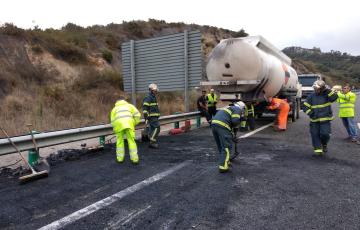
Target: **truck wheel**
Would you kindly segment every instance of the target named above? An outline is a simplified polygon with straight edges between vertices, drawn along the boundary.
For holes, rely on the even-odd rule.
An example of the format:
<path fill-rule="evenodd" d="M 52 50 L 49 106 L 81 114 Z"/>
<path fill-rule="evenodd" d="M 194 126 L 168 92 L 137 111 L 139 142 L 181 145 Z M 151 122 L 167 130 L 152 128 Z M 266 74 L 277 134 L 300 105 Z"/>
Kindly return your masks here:
<path fill-rule="evenodd" d="M 300 99 L 297 99 L 296 114 L 296 119 L 299 119 L 300 117 L 300 108 L 301 110 L 300 106 L 301 107 L 300 103 Z"/>
<path fill-rule="evenodd" d="M 295 122 L 296 121 L 296 117 L 297 111 L 296 113 L 297 109 L 297 103 L 295 99 L 292 103 L 291 108 L 292 112 L 291 110 L 291 116 L 292 122 Z"/>

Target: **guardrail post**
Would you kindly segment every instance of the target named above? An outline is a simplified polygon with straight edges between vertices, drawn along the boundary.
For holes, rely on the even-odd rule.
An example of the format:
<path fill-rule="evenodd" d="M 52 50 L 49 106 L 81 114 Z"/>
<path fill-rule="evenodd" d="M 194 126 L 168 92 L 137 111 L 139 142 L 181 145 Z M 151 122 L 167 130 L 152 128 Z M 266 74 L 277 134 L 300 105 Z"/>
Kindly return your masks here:
<path fill-rule="evenodd" d="M 99 138 L 99 142 L 101 146 L 104 146 L 105 144 L 105 136 L 100 136 Z"/>
<path fill-rule="evenodd" d="M 196 119 L 196 127 L 199 128 L 200 128 L 201 124 L 201 116 L 198 116 Z"/>
<path fill-rule="evenodd" d="M 29 150 L 28 151 L 28 161 L 31 166 L 33 166 L 38 162 L 39 156 L 39 152 L 34 148 Z M 28 134 L 34 133 L 33 134 L 39 133 L 35 130 L 31 130 L 31 133 Z"/>
<path fill-rule="evenodd" d="M 31 166 L 34 166 L 36 162 L 37 164 L 39 157 L 38 151 L 37 153 L 36 149 L 30 149 L 28 152 L 28 161 Z"/>
<path fill-rule="evenodd" d="M 176 129 L 180 128 L 180 123 L 179 122 L 175 122 L 174 125 L 175 130 Z M 181 112 L 175 112 L 175 116 L 177 114 L 181 114 Z"/>

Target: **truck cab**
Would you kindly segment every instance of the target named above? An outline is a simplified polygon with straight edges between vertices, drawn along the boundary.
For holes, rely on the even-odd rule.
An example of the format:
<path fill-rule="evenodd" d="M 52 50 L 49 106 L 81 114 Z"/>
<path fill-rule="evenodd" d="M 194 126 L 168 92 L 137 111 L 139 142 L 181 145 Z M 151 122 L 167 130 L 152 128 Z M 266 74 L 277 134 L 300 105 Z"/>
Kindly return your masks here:
<path fill-rule="evenodd" d="M 318 80 L 323 80 L 320 74 L 299 74 L 298 77 L 299 82 L 302 86 L 301 87 L 302 95 L 302 99 L 306 99 L 308 95 L 309 95 L 314 92 L 314 89 L 312 87 L 313 83 Z"/>

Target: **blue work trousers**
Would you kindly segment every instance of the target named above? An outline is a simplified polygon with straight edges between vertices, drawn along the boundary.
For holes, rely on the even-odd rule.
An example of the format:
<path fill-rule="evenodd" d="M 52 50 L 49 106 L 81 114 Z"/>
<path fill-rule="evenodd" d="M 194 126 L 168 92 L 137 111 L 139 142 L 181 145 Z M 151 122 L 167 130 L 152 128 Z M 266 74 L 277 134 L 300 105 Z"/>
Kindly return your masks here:
<path fill-rule="evenodd" d="M 331 129 L 331 125 L 330 121 L 325 121 L 327 122 L 311 122 L 310 125 L 310 131 L 312 140 L 312 144 L 314 148 L 314 151 L 321 150 L 320 152 L 322 152 L 322 146 L 326 146 L 330 139 Z"/>
<path fill-rule="evenodd" d="M 358 133 L 356 125 L 356 122 L 354 117 L 343 117 L 342 120 L 343 124 L 345 127 L 350 138 L 354 139 L 358 137 Z"/>
<path fill-rule="evenodd" d="M 160 123 L 158 117 L 150 117 L 148 120 L 149 129 L 148 136 L 149 134 L 150 143 L 157 143 L 157 139 L 160 132 Z"/>
<path fill-rule="evenodd" d="M 211 124 L 212 131 L 219 153 L 219 166 L 225 167 L 225 169 L 228 169 L 228 165 L 232 146 L 232 142 L 233 136 L 231 132 L 227 129 L 223 127 L 213 124 L 212 126 Z"/>

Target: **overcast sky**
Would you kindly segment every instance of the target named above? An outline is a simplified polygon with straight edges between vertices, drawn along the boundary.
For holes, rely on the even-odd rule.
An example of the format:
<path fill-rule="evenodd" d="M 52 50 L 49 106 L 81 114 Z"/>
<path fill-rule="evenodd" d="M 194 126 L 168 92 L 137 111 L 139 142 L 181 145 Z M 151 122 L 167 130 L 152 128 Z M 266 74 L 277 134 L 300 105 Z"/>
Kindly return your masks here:
<path fill-rule="evenodd" d="M 307 48 L 320 47 L 322 51 L 336 50 L 350 53 L 354 55 L 360 55 L 360 0 L 354 0 L 245 0 L 216 1 L 212 0 L 125 0 L 35 0 L 1 0 L 0 11 L 0 24 L 11 22 L 22 28 L 30 28 L 37 25 L 43 28 L 59 28 L 69 22 L 84 26 L 98 24 L 105 25 L 111 23 L 122 23 L 122 21 L 139 20 L 147 20 L 151 18 L 164 20 L 168 22 L 181 22 L 215 26 L 237 31 L 242 28 L 251 35 L 261 35 L 279 48 L 290 46 L 299 46 Z"/>

